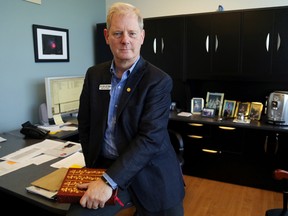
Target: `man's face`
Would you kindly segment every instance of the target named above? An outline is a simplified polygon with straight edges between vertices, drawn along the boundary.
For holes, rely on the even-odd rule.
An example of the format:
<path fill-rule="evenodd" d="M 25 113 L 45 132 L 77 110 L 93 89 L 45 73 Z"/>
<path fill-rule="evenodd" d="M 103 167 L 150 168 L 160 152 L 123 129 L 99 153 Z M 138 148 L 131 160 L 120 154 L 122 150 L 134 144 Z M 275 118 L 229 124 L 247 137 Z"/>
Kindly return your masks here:
<path fill-rule="evenodd" d="M 140 48 L 143 43 L 145 34 L 144 31 L 140 29 L 138 22 L 137 16 L 133 14 L 129 14 L 121 15 L 116 14 L 112 17 L 110 29 L 104 31 L 106 42 L 109 46 L 114 56 L 115 61 L 129 61 L 134 62 L 140 54 Z"/>

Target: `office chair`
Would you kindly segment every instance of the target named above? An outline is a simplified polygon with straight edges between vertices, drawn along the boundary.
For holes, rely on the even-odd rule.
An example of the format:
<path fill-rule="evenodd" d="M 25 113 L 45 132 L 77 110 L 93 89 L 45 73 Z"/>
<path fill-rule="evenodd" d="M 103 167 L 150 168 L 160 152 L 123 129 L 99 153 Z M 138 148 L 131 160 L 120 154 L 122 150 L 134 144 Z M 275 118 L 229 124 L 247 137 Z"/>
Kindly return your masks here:
<path fill-rule="evenodd" d="M 283 198 L 283 208 L 273 209 L 267 210 L 266 212 L 266 216 L 288 216 L 287 205 L 288 193 L 287 189 L 288 177 L 288 171 L 282 170 L 283 169 L 278 169 L 274 171 L 274 178 L 278 180 L 284 180 L 284 182 L 282 182 L 286 185 L 284 185 Z"/>
<path fill-rule="evenodd" d="M 181 167 L 184 165 L 184 144 L 183 139 L 180 133 L 177 132 L 173 130 L 169 129 L 168 130 L 171 143 L 173 146 L 176 153 Z"/>

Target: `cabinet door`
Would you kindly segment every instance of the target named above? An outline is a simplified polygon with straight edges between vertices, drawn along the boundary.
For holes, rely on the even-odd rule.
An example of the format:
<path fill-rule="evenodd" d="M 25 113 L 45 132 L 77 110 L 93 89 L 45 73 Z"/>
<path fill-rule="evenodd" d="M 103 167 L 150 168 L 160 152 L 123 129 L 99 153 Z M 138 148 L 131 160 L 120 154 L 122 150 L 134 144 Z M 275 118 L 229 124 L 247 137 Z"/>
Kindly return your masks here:
<path fill-rule="evenodd" d="M 144 19 L 144 23 L 145 35 L 144 42 L 141 48 L 141 55 L 152 64 L 157 65 L 156 45 L 157 39 L 157 26 L 158 22 L 154 18 L 152 19 Z"/>
<path fill-rule="evenodd" d="M 144 58 L 163 70 L 167 73 L 172 76 L 173 79 L 183 80 L 183 67 L 184 55 L 183 57 L 184 39 L 185 36 L 184 31 L 184 17 L 166 17 L 164 18 L 156 18 L 144 20 L 145 38 L 144 44 L 142 46 L 141 53 Z"/>
<path fill-rule="evenodd" d="M 186 20 L 187 37 L 186 40 L 187 72 L 187 76 L 190 78 L 205 78 L 211 71 L 211 56 L 209 51 L 211 50 L 211 43 L 209 43 L 210 31 L 210 16 L 201 14 L 199 15 L 192 15 L 187 17 Z"/>
<path fill-rule="evenodd" d="M 230 13 L 217 13 L 212 16 L 211 25 L 211 42 L 212 46 L 211 50 L 212 58 L 212 72 L 217 78 L 219 75 L 223 75 L 231 77 L 238 76 L 239 71 L 240 53 L 240 35 L 241 13 L 239 12 L 234 12 Z"/>
<path fill-rule="evenodd" d="M 277 75 L 281 76 L 281 79 L 285 79 L 288 80 L 288 30 L 287 26 L 288 20 L 288 9 L 279 9 L 275 10 L 275 22 L 274 35 L 272 63 L 271 79 L 280 79 Z"/>
<path fill-rule="evenodd" d="M 187 17 L 187 69 L 189 72 L 191 78 L 219 78 L 219 75 L 232 76 L 238 75 L 239 67 L 240 45 L 240 33 L 241 13 L 235 12 L 231 13 L 221 13 L 194 15 Z"/>
<path fill-rule="evenodd" d="M 271 69 L 271 65 L 272 45 L 271 41 L 273 41 L 273 10 L 255 10 L 251 11 L 244 11 L 243 14 L 242 44 L 242 74 L 251 80 L 257 80 L 266 79 Z"/>
<path fill-rule="evenodd" d="M 95 59 L 96 64 L 104 62 L 113 59 L 113 56 L 109 46 L 106 43 L 106 41 L 104 35 L 104 30 L 106 27 L 106 23 L 100 23 L 96 25 L 96 32 L 95 41 L 96 49 L 95 53 L 96 61 Z"/>

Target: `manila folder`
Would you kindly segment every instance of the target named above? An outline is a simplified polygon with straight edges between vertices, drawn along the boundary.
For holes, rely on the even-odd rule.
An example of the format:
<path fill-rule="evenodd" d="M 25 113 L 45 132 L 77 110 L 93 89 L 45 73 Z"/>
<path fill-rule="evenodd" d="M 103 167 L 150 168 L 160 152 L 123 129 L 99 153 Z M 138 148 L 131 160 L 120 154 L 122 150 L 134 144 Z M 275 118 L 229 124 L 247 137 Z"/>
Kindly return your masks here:
<path fill-rule="evenodd" d="M 66 168 L 60 168 L 51 173 L 38 179 L 31 183 L 31 185 L 44 189 L 51 191 L 58 191 L 63 181 L 68 169 Z"/>

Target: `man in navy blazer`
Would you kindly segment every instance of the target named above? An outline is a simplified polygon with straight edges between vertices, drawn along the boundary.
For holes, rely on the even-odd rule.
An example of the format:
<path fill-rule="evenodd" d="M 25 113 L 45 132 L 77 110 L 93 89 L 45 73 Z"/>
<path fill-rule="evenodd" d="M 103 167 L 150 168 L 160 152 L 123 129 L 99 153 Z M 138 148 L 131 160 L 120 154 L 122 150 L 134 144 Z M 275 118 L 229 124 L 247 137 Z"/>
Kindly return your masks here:
<path fill-rule="evenodd" d="M 102 178 L 87 184 L 82 184 L 77 187 L 87 190 L 77 205 L 71 205 L 68 216 L 81 215 L 114 215 L 124 207 L 120 205 L 104 205 L 110 197 L 113 190 L 118 189 L 120 201 L 125 204 L 132 200 L 137 210 L 137 215 L 159 216 L 163 215 L 184 216 L 183 199 L 185 194 L 183 178 L 180 165 L 173 147 L 170 142 L 167 128 L 169 117 L 169 110 L 171 102 L 172 80 L 169 75 L 145 60 L 140 55 L 140 48 L 143 43 L 145 34 L 143 27 L 143 20 L 138 9 L 129 4 L 116 3 L 110 8 L 107 18 L 107 28 L 103 31 L 114 57 L 112 61 L 106 62 L 89 68 L 86 74 L 82 92 L 80 98 L 80 104 L 78 116 L 79 134 L 85 161 L 87 167 L 99 167 L 107 169 Z"/>

